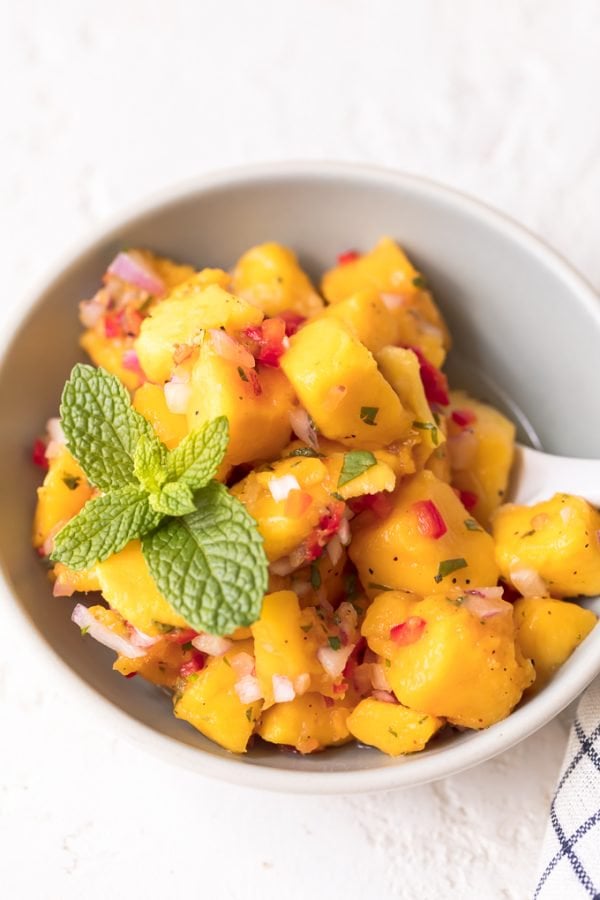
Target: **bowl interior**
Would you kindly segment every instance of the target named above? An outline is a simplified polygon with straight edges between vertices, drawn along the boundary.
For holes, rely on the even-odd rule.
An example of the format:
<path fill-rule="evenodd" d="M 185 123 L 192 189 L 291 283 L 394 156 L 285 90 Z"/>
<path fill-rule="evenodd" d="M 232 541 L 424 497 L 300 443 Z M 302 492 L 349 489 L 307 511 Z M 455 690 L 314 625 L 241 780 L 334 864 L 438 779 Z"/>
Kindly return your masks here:
<path fill-rule="evenodd" d="M 521 439 L 541 444 L 546 450 L 566 455 L 600 457 L 600 430 L 589 425 L 600 416 L 600 395 L 581 388 L 589 383 L 600 343 L 600 309 L 574 275 L 526 234 L 469 201 L 418 180 L 360 170 L 297 167 L 297 171 L 273 171 L 218 178 L 131 219 L 100 238 L 46 288 L 8 348 L 0 373 L 0 429 L 6 446 L 0 480 L 3 514 L 0 520 L 0 555 L 15 597 L 39 634 L 76 674 L 117 709 L 175 743 L 170 746 L 200 748 L 208 755 L 235 764 L 231 756 L 173 717 L 168 698 L 139 679 L 128 681 L 111 671 L 112 653 L 81 636 L 69 620 L 72 600 L 52 599 L 45 573 L 30 548 L 31 521 L 38 475 L 30 463 L 30 447 L 49 417 L 56 414 L 62 386 L 79 354 L 77 302 L 95 292 L 100 276 L 119 247 L 141 245 L 194 264 L 229 267 L 248 246 L 272 239 L 292 246 L 315 279 L 344 248 L 369 248 L 383 233 L 396 237 L 424 272 L 449 323 L 455 342 L 449 366 L 455 384 L 506 407 L 519 422 Z M 304 759 L 259 747 L 234 765 L 296 771 L 308 773 L 345 773 L 413 767 L 415 774 L 430 760 L 430 772 L 435 772 L 435 758 L 447 753 L 449 739 L 455 752 L 484 736 L 469 734 L 441 739 L 418 759 L 392 760 L 376 752 L 350 746 Z M 547 691 L 577 671 L 580 648 Z M 581 682 L 567 698 L 563 690 L 555 712 L 584 686 Z M 493 728 L 487 732 L 488 757 L 494 749 Z M 204 754 L 195 752 L 201 771 Z"/>

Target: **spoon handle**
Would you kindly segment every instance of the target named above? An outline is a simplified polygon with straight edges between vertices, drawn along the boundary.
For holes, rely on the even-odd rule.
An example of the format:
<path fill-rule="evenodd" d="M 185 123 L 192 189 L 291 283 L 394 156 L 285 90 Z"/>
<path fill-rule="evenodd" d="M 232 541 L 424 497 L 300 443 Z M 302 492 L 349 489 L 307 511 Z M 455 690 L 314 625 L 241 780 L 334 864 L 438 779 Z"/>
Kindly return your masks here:
<path fill-rule="evenodd" d="M 521 503 L 529 503 L 549 498 L 556 493 L 567 493 L 583 497 L 595 506 L 600 506 L 600 459 L 582 459 L 550 455 L 521 445 L 517 445 L 513 472 L 509 494 L 510 502 Z"/>

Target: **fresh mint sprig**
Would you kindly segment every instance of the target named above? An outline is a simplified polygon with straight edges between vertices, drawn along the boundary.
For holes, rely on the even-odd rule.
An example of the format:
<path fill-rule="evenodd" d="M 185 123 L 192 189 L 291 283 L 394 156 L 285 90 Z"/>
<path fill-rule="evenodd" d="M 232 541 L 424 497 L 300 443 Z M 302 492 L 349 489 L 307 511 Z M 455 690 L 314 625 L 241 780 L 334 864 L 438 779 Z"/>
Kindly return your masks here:
<path fill-rule="evenodd" d="M 213 480 L 224 457 L 230 436 L 227 417 L 218 417 L 187 436 L 174 451 L 167 451 L 147 421 L 131 405 L 128 393 L 115 376 L 87 365 L 76 365 L 65 387 L 61 403 L 61 420 L 69 449 L 89 479 L 103 493 L 91 500 L 56 534 L 51 559 L 75 569 L 85 569 L 110 557 L 135 538 L 141 538 L 143 553 L 150 572 L 167 601 L 192 627 L 216 634 L 229 634 L 239 626 L 251 624 L 259 617 L 262 599 L 267 586 L 267 560 L 255 520 L 225 486 Z"/>

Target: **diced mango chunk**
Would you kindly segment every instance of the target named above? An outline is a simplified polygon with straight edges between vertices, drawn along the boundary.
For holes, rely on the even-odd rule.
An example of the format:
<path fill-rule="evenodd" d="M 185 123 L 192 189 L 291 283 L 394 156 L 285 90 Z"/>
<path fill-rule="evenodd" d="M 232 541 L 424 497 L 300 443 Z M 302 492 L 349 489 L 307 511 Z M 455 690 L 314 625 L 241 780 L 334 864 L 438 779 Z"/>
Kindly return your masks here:
<path fill-rule="evenodd" d="M 494 512 L 504 500 L 508 484 L 514 453 L 515 425 L 492 406 L 475 401 L 462 391 L 452 391 L 448 427 L 452 483 L 461 490 L 476 494 L 477 501 L 471 512 L 487 528 Z"/>
<path fill-rule="evenodd" d="M 174 366 L 173 354 L 178 346 L 192 344 L 198 340 L 203 330 L 223 327 L 228 331 L 237 331 L 252 325 L 260 324 L 263 316 L 260 310 L 245 301 L 229 293 L 217 284 L 208 284 L 206 274 L 201 272 L 174 289 L 166 299 L 154 306 L 150 314 L 142 323 L 139 335 L 134 344 L 143 370 L 151 381 L 162 383 L 170 379 Z M 209 270 L 217 273 L 221 270 Z"/>
<path fill-rule="evenodd" d="M 328 473 L 322 461 L 318 459 L 298 457 L 292 457 L 274 462 L 267 470 L 254 471 L 232 488 L 232 492 L 244 505 L 250 514 L 255 518 L 264 541 L 265 552 L 271 561 L 287 556 L 305 540 L 315 528 L 332 503 L 331 496 L 324 483 Z M 285 499 L 275 500 L 270 487 L 276 490 L 282 478 L 292 480 L 299 486 L 290 488 Z"/>
<path fill-rule="evenodd" d="M 326 639 L 323 635 L 318 620 L 312 608 L 301 610 L 296 594 L 291 591 L 280 591 L 265 596 L 260 619 L 251 626 L 256 663 L 256 673 L 265 702 L 265 709 L 274 704 L 274 693 L 273 676 L 288 678 L 297 694 L 304 693 L 308 690 L 318 690 L 327 694 L 332 694 L 332 683 L 317 658 L 317 650 Z M 306 674 L 311 679 L 307 684 Z"/>
<path fill-rule="evenodd" d="M 600 594 L 600 543 L 597 537 L 600 526 L 600 513 L 581 497 L 557 493 L 552 499 L 529 506 L 509 504 L 498 509 L 493 520 L 493 532 L 496 545 L 496 558 L 503 577 L 520 590 L 519 584 L 512 580 L 525 570 L 540 576 L 553 597 Z"/>
<path fill-rule="evenodd" d="M 176 613 L 159 591 L 154 580 L 151 576 L 142 552 L 140 540 L 134 540 L 121 550 L 96 566 L 97 576 L 104 598 L 111 607 L 119 612 L 126 621 L 148 635 L 157 635 L 163 633 L 165 625 L 183 628 L 189 627 L 184 618 Z"/>
<path fill-rule="evenodd" d="M 323 302 L 307 276 L 299 265 L 296 255 L 289 249 L 276 243 L 272 242 L 256 246 L 245 252 L 235 265 L 232 284 L 235 293 L 263 311 L 266 316 L 277 316 L 280 312 L 290 311 L 308 318 L 323 308 Z"/>
<path fill-rule="evenodd" d="M 556 670 L 561 666 L 596 625 L 597 617 L 593 612 L 574 603 L 550 598 L 528 597 L 517 600 L 514 606 L 514 613 L 517 643 L 523 655 L 532 660 L 536 673 L 535 689 L 547 683 Z"/>
<path fill-rule="evenodd" d="M 397 395 L 382 376 L 371 353 L 347 331 L 342 323 L 332 318 L 320 318 L 308 324 L 290 340 L 290 347 L 281 360 L 282 368 L 292 384 L 301 402 L 323 435 L 351 447 L 371 448 L 382 447 L 404 437 L 410 428 L 411 418 L 403 408 Z"/>
<path fill-rule="evenodd" d="M 347 724 L 351 708 L 342 701 L 329 701 L 318 693 L 307 693 L 291 701 L 274 705 L 263 713 L 257 733 L 266 741 L 293 747 L 301 753 L 306 754 L 317 751 L 326 747 L 340 745 L 351 739 Z"/>
<path fill-rule="evenodd" d="M 166 403 L 164 391 L 161 386 L 147 382 L 136 391 L 133 400 L 133 407 L 149 421 L 160 440 L 170 449 L 174 449 L 188 433 L 188 424 L 187 417 L 183 414 L 177 414 L 170 411 Z"/>
<path fill-rule="evenodd" d="M 49 461 L 49 467 L 42 486 L 37 489 L 38 501 L 34 518 L 33 541 L 35 547 L 41 547 L 47 539 L 79 512 L 92 495 L 93 489 L 87 480 L 83 471 L 66 447 L 62 447 L 58 455 Z"/>
<path fill-rule="evenodd" d="M 439 448 L 444 444 L 446 439 L 444 431 L 436 421 L 427 400 L 421 378 L 419 361 L 415 353 L 408 349 L 390 346 L 383 349 L 376 357 L 379 369 L 397 394 L 403 406 L 412 414 L 413 424 L 420 437 L 420 444 L 414 448 L 415 460 L 422 465 Z"/>
<path fill-rule="evenodd" d="M 444 725 L 444 720 L 437 717 L 424 714 L 397 704 L 388 703 L 369 697 L 360 701 L 347 720 L 347 726 L 353 736 L 361 742 L 375 747 L 392 756 L 396 756 L 423 750 L 430 739 Z"/>
<path fill-rule="evenodd" d="M 245 752 L 249 740 L 260 714 L 262 700 L 248 704 L 242 703 L 235 690 L 237 677 L 231 661 L 241 652 L 252 652 L 251 642 L 240 641 L 222 657 L 212 657 L 204 669 L 188 678 L 182 692 L 175 702 L 174 710 L 175 716 L 188 722 L 207 737 L 228 750 L 239 753 Z"/>
<path fill-rule="evenodd" d="M 363 585 L 371 594 L 384 587 L 411 591 L 423 595 L 438 590 L 442 592 L 456 584 L 462 587 L 491 586 L 497 583 L 499 572 L 495 561 L 493 540 L 469 515 L 451 488 L 428 471 L 422 471 L 411 477 L 403 480 L 393 496 L 393 508 L 384 520 L 366 510 L 353 524 L 353 539 L 349 549 L 350 556 L 357 568 Z M 436 538 L 423 533 L 415 505 L 424 501 L 433 503 L 447 530 Z"/>
<path fill-rule="evenodd" d="M 293 391 L 287 380 L 279 369 L 264 367 L 250 378 L 242 368 L 216 354 L 210 346 L 204 345 L 192 371 L 191 392 L 188 408 L 188 426 L 190 431 L 200 427 L 206 422 L 223 415 L 228 418 L 230 438 L 225 459 L 226 463 L 232 465 L 276 457 L 289 441 L 291 430 L 289 413 L 293 400 Z"/>
<path fill-rule="evenodd" d="M 515 643 L 512 607 L 507 603 L 503 612 L 484 619 L 470 611 L 459 596 L 432 595 L 423 599 L 409 599 L 406 593 L 386 592 L 375 599 L 367 612 L 361 631 L 372 649 L 391 662 L 384 672 L 400 704 L 430 715 L 447 718 L 454 724 L 475 729 L 484 728 L 506 717 L 536 677 L 530 660 L 523 659 Z"/>
<path fill-rule="evenodd" d="M 142 382 L 142 377 L 140 373 L 127 368 L 123 364 L 124 353 L 132 348 L 131 340 L 118 337 L 110 338 L 105 335 L 102 320 L 97 325 L 85 331 L 80 338 L 80 345 L 86 352 L 94 364 L 117 376 L 122 383 L 130 390 L 135 390 Z"/>

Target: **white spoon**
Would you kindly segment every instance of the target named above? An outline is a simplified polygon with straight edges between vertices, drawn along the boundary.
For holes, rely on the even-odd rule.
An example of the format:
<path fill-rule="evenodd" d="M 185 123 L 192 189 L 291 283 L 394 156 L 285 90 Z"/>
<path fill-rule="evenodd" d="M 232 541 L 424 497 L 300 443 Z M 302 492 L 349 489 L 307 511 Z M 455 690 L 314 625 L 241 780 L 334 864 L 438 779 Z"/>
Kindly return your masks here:
<path fill-rule="evenodd" d="M 509 502 L 528 504 L 550 498 L 556 493 L 566 493 L 583 497 L 596 507 L 600 507 L 600 459 L 582 459 L 550 455 L 523 445 L 517 444 L 510 488 L 508 494 Z"/>

